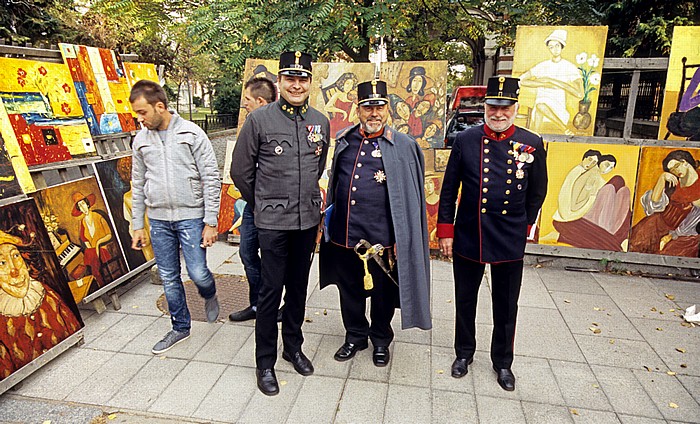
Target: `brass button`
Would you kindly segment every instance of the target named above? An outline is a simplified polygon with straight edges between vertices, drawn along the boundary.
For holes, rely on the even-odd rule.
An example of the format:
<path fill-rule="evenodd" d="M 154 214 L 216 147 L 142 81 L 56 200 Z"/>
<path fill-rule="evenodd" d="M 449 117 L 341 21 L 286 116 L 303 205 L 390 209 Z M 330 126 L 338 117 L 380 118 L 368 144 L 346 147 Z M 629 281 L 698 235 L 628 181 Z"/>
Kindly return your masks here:
<path fill-rule="evenodd" d="M 358 163 L 357 167 L 360 168 L 363 166 L 362 163 Z"/>
<path fill-rule="evenodd" d="M 485 150 L 484 148 L 484 153 L 487 154 L 491 151 L 487 148 Z"/>
<path fill-rule="evenodd" d="M 360 155 L 363 156 L 365 156 L 366 153 L 363 151 L 361 151 Z"/>
<path fill-rule="evenodd" d="M 482 208 L 481 211 L 482 213 L 486 213 L 486 209 L 484 208 Z"/>
<path fill-rule="evenodd" d="M 484 182 L 486 183 L 490 180 L 488 178 L 484 178 L 483 181 Z"/>
<path fill-rule="evenodd" d="M 505 193 L 507 195 L 511 194 L 510 193 L 510 190 L 506 190 Z"/>
<path fill-rule="evenodd" d="M 513 170 L 509 168 L 508 170 L 507 168 L 507 173 L 510 174 L 512 174 Z"/>
<path fill-rule="evenodd" d="M 365 143 L 363 144 L 369 144 L 369 141 L 367 140 L 362 141 Z"/>
<path fill-rule="evenodd" d="M 355 200 L 351 200 L 351 205 L 355 205 L 356 203 L 356 201 Z"/>
<path fill-rule="evenodd" d="M 483 193 L 487 193 L 488 192 L 488 188 L 484 188 L 482 189 Z"/>
<path fill-rule="evenodd" d="M 506 200 L 505 202 L 504 200 L 504 205 L 510 204 L 508 203 L 510 202 Z"/>
<path fill-rule="evenodd" d="M 484 161 L 484 163 L 488 163 L 491 161 L 487 158 L 485 158 Z"/>
<path fill-rule="evenodd" d="M 507 164 L 512 164 L 512 160 L 510 158 L 507 162 Z"/>
<path fill-rule="evenodd" d="M 507 179 L 506 182 L 507 184 L 511 184 L 512 182 L 512 180 L 511 179 Z"/>
<path fill-rule="evenodd" d="M 506 209 L 505 211 L 504 209 L 502 212 L 503 215 L 506 215 L 507 213 Z"/>
<path fill-rule="evenodd" d="M 508 153 L 510 155 L 514 154 L 513 153 L 513 151 L 512 150 L 508 150 L 507 154 Z"/>
<path fill-rule="evenodd" d="M 487 138 L 485 141 L 484 139 L 484 144 L 488 144 L 489 142 L 489 141 Z"/>
<path fill-rule="evenodd" d="M 485 198 L 483 198 L 482 201 L 482 203 L 485 203 L 483 204 L 487 203 L 487 199 Z"/>
<path fill-rule="evenodd" d="M 357 189 L 357 187 L 353 186 L 352 189 L 352 190 L 354 193 Z"/>
<path fill-rule="evenodd" d="M 356 174 L 355 176 L 354 174 L 354 178 L 356 179 L 359 179 L 360 177 L 360 176 Z"/>
<path fill-rule="evenodd" d="M 489 168 L 484 168 L 484 172 L 487 173 L 489 172 Z"/>

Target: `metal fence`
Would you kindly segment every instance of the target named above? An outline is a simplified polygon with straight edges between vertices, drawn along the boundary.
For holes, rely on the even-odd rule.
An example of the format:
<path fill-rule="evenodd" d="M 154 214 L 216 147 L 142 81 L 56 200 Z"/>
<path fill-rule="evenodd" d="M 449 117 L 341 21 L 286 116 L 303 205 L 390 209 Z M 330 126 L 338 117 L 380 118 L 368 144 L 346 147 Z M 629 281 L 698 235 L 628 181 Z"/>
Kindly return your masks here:
<path fill-rule="evenodd" d="M 193 119 L 192 121 L 203 129 L 207 134 L 214 131 L 235 128 L 237 124 L 237 118 L 232 114 L 215 114 L 211 115 L 207 114 L 204 119 Z"/>

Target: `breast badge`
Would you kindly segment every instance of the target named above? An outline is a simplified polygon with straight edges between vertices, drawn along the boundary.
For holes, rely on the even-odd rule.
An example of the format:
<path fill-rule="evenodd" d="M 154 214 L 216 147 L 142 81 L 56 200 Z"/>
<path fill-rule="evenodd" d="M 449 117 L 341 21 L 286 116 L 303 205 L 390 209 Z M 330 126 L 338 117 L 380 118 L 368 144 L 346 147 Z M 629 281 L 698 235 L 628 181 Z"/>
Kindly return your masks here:
<path fill-rule="evenodd" d="M 385 182 L 386 180 L 386 175 L 383 170 L 379 170 L 374 173 L 374 178 L 377 183 L 381 184 Z"/>
<path fill-rule="evenodd" d="M 321 125 L 307 125 L 308 134 L 307 138 L 309 142 L 313 143 L 317 143 L 322 141 L 323 137 L 321 130 Z"/>
<path fill-rule="evenodd" d="M 275 155 L 281 155 L 283 152 L 283 148 L 279 145 L 274 148 Z"/>

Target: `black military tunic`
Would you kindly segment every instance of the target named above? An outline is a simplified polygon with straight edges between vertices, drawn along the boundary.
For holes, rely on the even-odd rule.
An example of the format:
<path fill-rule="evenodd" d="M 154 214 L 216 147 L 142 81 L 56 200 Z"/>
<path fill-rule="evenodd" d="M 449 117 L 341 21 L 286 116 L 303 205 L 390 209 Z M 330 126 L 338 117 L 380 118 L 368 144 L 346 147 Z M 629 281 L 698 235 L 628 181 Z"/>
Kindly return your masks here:
<path fill-rule="evenodd" d="M 496 133 L 486 126 L 482 125 L 460 133 L 455 140 L 444 178 L 440 199 L 437 234 L 441 238 L 454 237 L 453 253 L 465 258 L 482 263 L 495 263 L 523 259 L 528 225 L 534 223 L 545 197 L 547 188 L 546 155 L 542 139 L 539 135 L 512 125 L 506 132 Z M 460 200 L 455 221 L 455 209 L 458 196 Z"/>

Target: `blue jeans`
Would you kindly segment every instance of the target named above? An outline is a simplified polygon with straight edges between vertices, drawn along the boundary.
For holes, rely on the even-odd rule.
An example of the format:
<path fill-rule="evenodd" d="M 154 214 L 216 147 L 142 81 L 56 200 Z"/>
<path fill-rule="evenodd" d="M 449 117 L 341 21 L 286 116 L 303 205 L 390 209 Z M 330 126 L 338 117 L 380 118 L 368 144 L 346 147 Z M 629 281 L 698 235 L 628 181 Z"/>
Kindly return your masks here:
<path fill-rule="evenodd" d="M 259 254 L 259 250 L 258 231 L 254 223 L 254 216 L 253 211 L 249 204 L 246 204 L 243 213 L 241 226 L 239 227 L 240 235 L 239 255 L 243 264 L 246 275 L 249 285 L 249 296 L 250 306 L 257 307 L 261 275 L 261 260 Z"/>
<path fill-rule="evenodd" d="M 157 266 L 161 277 L 166 298 L 171 316 L 171 320 L 173 329 L 181 332 L 191 330 L 191 317 L 187 307 L 184 287 L 181 278 L 180 249 L 184 258 L 188 274 L 196 286 L 201 296 L 206 299 L 212 298 L 216 293 L 214 278 L 206 263 L 206 250 L 200 246 L 204 224 L 201 218 L 176 221 L 166 221 L 150 219 L 150 235 Z"/>

